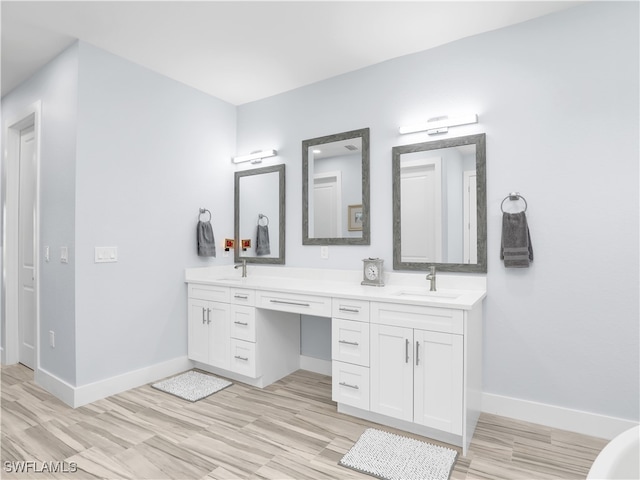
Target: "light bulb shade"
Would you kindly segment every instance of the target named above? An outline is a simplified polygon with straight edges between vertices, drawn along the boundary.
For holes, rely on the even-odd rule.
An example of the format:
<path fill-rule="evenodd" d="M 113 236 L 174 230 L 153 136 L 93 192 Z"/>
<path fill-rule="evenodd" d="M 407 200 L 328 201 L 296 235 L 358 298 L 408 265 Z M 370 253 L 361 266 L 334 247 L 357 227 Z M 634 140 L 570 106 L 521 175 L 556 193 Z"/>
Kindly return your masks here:
<path fill-rule="evenodd" d="M 251 154 L 233 157 L 232 158 L 232 163 L 240 163 L 248 161 L 259 160 L 270 157 L 275 156 L 278 151 L 271 149 L 269 150 L 264 150 L 256 152 L 252 152 Z"/>
<path fill-rule="evenodd" d="M 438 130 L 446 132 L 449 127 L 476 123 L 478 122 L 478 118 L 477 114 L 470 114 L 466 115 L 448 118 L 447 117 L 432 121 L 429 121 L 418 124 L 407 126 L 403 126 L 399 128 L 399 133 L 404 134 L 413 133 L 421 131 L 425 131 L 429 132 Z"/>

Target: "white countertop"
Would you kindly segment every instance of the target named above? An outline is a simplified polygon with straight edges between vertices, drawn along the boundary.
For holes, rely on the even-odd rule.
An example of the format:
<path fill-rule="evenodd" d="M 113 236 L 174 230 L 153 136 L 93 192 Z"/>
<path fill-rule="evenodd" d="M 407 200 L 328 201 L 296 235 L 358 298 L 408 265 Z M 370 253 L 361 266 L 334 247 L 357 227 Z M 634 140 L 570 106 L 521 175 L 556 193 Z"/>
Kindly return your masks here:
<path fill-rule="evenodd" d="M 385 286 L 379 287 L 361 285 L 362 273 L 358 271 L 344 271 L 247 265 L 248 275 L 242 279 L 240 269 L 236 270 L 231 266 L 215 267 L 189 268 L 185 270 L 185 283 L 208 284 L 268 291 L 355 299 L 470 310 L 486 296 L 486 276 L 437 274 L 437 292 L 429 292 L 429 283 L 425 278 L 425 273 L 385 273 Z"/>

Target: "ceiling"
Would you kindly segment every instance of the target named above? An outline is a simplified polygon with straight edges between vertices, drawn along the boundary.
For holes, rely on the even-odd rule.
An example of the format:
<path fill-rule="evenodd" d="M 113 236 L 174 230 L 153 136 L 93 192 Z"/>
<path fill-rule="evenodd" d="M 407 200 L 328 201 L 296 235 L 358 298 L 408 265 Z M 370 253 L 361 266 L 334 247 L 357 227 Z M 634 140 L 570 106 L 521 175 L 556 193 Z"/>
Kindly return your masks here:
<path fill-rule="evenodd" d="M 235 105 L 254 101 L 391 59 L 572 7 L 583 2 L 527 1 L 408 1 L 294 1 L 137 1 L 46 1 L 42 2 L 1 0 L 1 78 L 2 96 L 10 91 L 75 41 L 79 39 Z"/>

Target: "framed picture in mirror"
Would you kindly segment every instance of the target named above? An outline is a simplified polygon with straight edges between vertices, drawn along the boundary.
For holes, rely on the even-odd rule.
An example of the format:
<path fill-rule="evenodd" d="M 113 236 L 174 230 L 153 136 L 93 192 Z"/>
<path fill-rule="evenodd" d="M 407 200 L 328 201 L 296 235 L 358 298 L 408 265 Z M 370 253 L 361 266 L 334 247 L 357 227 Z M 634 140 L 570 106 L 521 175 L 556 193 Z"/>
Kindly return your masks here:
<path fill-rule="evenodd" d="M 363 209 L 361 204 L 359 205 L 348 205 L 348 231 L 362 231 L 363 225 Z"/>

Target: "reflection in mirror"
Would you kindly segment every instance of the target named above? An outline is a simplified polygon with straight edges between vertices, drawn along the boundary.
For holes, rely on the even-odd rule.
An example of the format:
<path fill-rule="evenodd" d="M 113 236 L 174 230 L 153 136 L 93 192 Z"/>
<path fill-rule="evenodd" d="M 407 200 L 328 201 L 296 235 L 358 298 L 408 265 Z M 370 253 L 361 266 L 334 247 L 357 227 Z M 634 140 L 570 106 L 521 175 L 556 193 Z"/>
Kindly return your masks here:
<path fill-rule="evenodd" d="M 303 141 L 303 245 L 351 244 L 360 245 L 369 245 L 369 129 L 367 128 Z"/>
<path fill-rule="evenodd" d="M 285 264 L 285 164 L 275 166 L 243 171 L 235 173 L 235 240 L 236 246 L 234 254 L 235 261 L 245 260 L 249 263 Z"/>
<path fill-rule="evenodd" d="M 442 271 L 475 272 L 486 272 L 486 183 L 485 134 L 393 147 L 393 189 L 394 269 L 427 270 L 431 265 Z"/>

